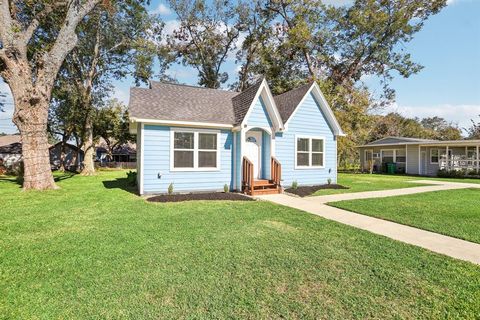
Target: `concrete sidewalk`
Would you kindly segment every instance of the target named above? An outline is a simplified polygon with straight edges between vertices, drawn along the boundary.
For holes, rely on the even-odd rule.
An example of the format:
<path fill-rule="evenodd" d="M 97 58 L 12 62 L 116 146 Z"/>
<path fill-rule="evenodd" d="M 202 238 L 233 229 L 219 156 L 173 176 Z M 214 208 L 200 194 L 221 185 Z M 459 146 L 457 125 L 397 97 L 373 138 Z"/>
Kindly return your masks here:
<path fill-rule="evenodd" d="M 301 210 L 335 221 L 393 239 L 424 248 L 434 252 L 442 254 L 458 259 L 474 263 L 480 265 L 480 244 L 475 243 L 404 225 L 372 217 L 355 213 L 345 210 L 324 205 L 325 197 L 300 198 L 291 196 L 284 194 L 269 195 L 259 196 L 257 198 L 269 201 Z M 431 187 L 421 187 L 420 191 L 409 193 L 402 192 L 413 188 L 390 190 L 382 196 L 398 195 L 425 192 L 423 188 L 433 188 Z M 463 186 L 458 186 L 448 183 L 448 188 L 432 189 L 428 190 L 430 191 L 469 188 L 473 187 L 468 184 L 462 184 Z M 372 197 L 380 197 L 380 193 L 374 192 Z M 367 198 L 364 194 L 372 194 L 364 192 L 362 198 Z M 441 186 L 446 186 L 442 182 Z M 478 184 L 475 188 L 480 188 Z"/>
<path fill-rule="evenodd" d="M 480 184 L 449 182 L 440 181 L 420 180 L 415 180 L 410 183 L 431 184 L 431 186 L 414 187 L 398 189 L 374 191 L 338 194 L 332 195 L 318 196 L 306 197 L 302 199 L 322 204 L 330 202 L 334 202 L 346 200 L 352 200 L 372 198 L 378 198 L 394 196 L 408 195 L 420 193 L 438 191 L 471 188 L 480 188 Z"/>

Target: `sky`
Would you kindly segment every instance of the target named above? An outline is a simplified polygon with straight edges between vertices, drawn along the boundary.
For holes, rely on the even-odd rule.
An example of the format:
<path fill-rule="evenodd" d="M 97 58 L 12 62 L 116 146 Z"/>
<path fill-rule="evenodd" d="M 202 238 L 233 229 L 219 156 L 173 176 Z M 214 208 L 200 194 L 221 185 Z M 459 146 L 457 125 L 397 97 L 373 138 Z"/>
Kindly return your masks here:
<path fill-rule="evenodd" d="M 414 61 L 424 66 L 423 70 L 407 79 L 396 76 L 391 84 L 396 91 L 396 102 L 381 113 L 394 111 L 409 117 L 427 117 L 437 115 L 457 124 L 462 128 L 468 127 L 472 118 L 479 120 L 480 110 L 480 19 L 478 15 L 480 11 L 480 0 L 449 0 L 447 7 L 427 21 L 422 29 L 411 42 L 405 45 L 405 49 L 410 52 Z M 166 23 L 167 30 L 173 30 L 178 24 L 175 16 L 165 3 L 158 0 L 153 0 L 149 8 L 150 12 L 159 14 Z M 177 78 L 179 82 L 193 85 L 197 84 L 197 74 L 195 69 L 177 65 L 169 69 L 169 75 Z M 11 122 L 13 111 L 13 105 L 9 96 L 5 112 L 0 112 L 0 132 L 13 133 L 17 131 L 15 126 Z M 114 82 L 115 88 L 113 96 L 127 104 L 129 96 L 129 88 L 134 85 L 132 78 L 128 78 L 121 81 Z M 234 62 L 234 57 L 230 57 L 222 70 L 230 73 L 230 81 L 234 80 L 237 67 Z M 375 79 L 367 79 L 366 82 L 374 93 L 380 90 Z M 347 4 L 352 0 L 328 0 L 324 2 L 335 4 Z M 8 86 L 0 80 L 0 91 L 9 93 Z"/>

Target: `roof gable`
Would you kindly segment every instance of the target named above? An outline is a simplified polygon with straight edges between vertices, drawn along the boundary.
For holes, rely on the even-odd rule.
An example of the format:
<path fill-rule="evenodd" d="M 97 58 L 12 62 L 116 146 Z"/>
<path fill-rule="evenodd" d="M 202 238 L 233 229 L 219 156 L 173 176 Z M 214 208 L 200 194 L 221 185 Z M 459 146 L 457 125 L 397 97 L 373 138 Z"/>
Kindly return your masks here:
<path fill-rule="evenodd" d="M 275 102 L 281 115 L 283 122 L 286 123 L 297 107 L 310 89 L 313 83 L 310 82 L 297 88 L 283 93 L 274 97 Z"/>
<path fill-rule="evenodd" d="M 261 98 L 264 104 L 264 107 L 267 112 L 271 125 L 275 131 L 280 131 L 284 128 L 282 119 L 279 111 L 277 107 L 274 99 L 268 86 L 267 82 L 264 77 L 257 89 L 256 93 L 240 125 L 243 126 L 248 125 L 248 121 L 253 110 L 256 104 L 259 100 Z"/>
<path fill-rule="evenodd" d="M 297 100 L 301 93 L 305 92 L 299 103 L 293 108 L 293 110 L 288 118 L 285 122 L 285 127 L 288 128 L 288 124 L 291 119 L 295 117 L 295 114 L 302 105 L 308 95 L 312 94 L 318 105 L 322 114 L 336 136 L 345 136 L 345 134 L 341 128 L 333 112 L 316 82 L 314 82 L 308 85 L 308 91 L 303 88 L 295 95 Z M 296 101 L 293 98 L 292 101 Z M 289 107 L 292 108 L 292 106 Z"/>
<path fill-rule="evenodd" d="M 232 98 L 232 102 L 235 116 L 235 124 L 239 124 L 242 123 L 247 113 L 252 105 L 255 98 L 264 79 L 262 79 L 242 92 L 238 94 Z"/>

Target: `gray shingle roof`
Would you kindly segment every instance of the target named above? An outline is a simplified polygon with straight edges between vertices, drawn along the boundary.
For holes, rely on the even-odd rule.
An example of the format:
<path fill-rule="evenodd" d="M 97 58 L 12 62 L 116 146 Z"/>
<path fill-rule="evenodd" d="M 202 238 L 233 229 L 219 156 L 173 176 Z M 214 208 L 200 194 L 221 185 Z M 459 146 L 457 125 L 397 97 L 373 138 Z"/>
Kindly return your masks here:
<path fill-rule="evenodd" d="M 181 121 L 212 122 L 216 123 L 229 124 L 235 123 L 235 117 L 232 105 L 232 98 L 239 93 L 228 91 L 181 85 L 168 83 L 152 82 L 151 88 L 131 88 L 130 94 L 129 113 L 131 117 L 139 118 Z"/>
<path fill-rule="evenodd" d="M 305 95 L 314 83 L 310 82 L 297 88 L 276 96 L 274 97 L 275 103 L 278 109 L 284 123 L 286 123 L 294 111 Z"/>
<path fill-rule="evenodd" d="M 207 122 L 233 125 L 237 125 L 242 122 L 264 79 L 263 78 L 241 93 L 216 89 L 211 89 L 178 84 L 151 81 L 150 88 L 131 88 L 130 94 L 129 111 L 130 117 L 140 119 L 157 119 L 175 121 Z M 276 104 L 278 103 L 280 113 L 284 123 L 288 119 L 311 85 L 311 83 L 275 97 L 274 98 Z"/>
<path fill-rule="evenodd" d="M 418 142 L 436 142 L 437 140 L 422 139 L 418 138 L 397 137 L 387 137 L 369 143 L 364 146 L 373 146 L 377 145 L 394 144 L 411 143 Z"/>

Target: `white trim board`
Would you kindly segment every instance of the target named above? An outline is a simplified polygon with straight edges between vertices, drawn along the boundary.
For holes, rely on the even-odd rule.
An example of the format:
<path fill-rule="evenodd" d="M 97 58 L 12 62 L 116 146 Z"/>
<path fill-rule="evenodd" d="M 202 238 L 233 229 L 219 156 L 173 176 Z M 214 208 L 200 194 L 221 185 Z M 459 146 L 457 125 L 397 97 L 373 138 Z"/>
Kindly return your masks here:
<path fill-rule="evenodd" d="M 267 108 L 267 112 L 274 127 L 275 132 L 284 130 L 283 122 L 268 85 L 266 79 L 263 79 L 261 84 L 241 123 L 240 127 L 244 128 L 244 127 L 248 126 L 248 120 L 255 105 L 258 100 L 261 96 Z"/>
<path fill-rule="evenodd" d="M 294 154 L 294 169 L 297 170 L 323 169 L 325 168 L 325 162 L 326 156 L 325 152 L 326 148 L 326 138 L 322 136 L 297 135 L 295 135 Z M 299 166 L 297 163 L 297 152 L 298 154 L 297 147 L 298 139 L 309 139 L 309 152 L 308 150 L 309 157 L 309 166 Z M 312 163 L 312 154 L 315 153 L 321 153 L 319 152 L 313 152 L 312 149 L 312 139 L 318 140 L 322 140 L 323 142 L 322 144 L 323 150 L 321 151 L 322 155 L 322 161 L 323 165 L 321 166 L 313 166 Z M 306 153 L 308 152 L 304 152 L 302 153 Z"/>
<path fill-rule="evenodd" d="M 148 125 L 150 124 L 155 125 L 163 125 L 178 126 L 193 127 L 218 128 L 233 129 L 234 126 L 230 124 L 215 123 L 205 122 L 183 121 L 168 120 L 154 119 L 147 119 L 131 117 L 130 121 L 134 123 L 137 122 L 141 122 Z"/>
<path fill-rule="evenodd" d="M 221 132 L 218 130 L 201 129 L 181 128 L 170 128 L 170 144 L 169 148 L 170 154 L 170 172 L 202 172 L 221 171 Z M 175 168 L 174 165 L 174 136 L 176 132 L 180 133 L 185 132 L 194 134 L 194 149 L 176 149 L 182 151 L 189 151 L 193 152 L 193 167 L 189 167 Z M 199 149 L 199 133 L 215 134 L 217 141 L 217 146 L 216 150 L 205 150 L 207 152 L 216 152 L 216 167 L 199 167 L 198 162 L 198 153 L 204 150 Z"/>

